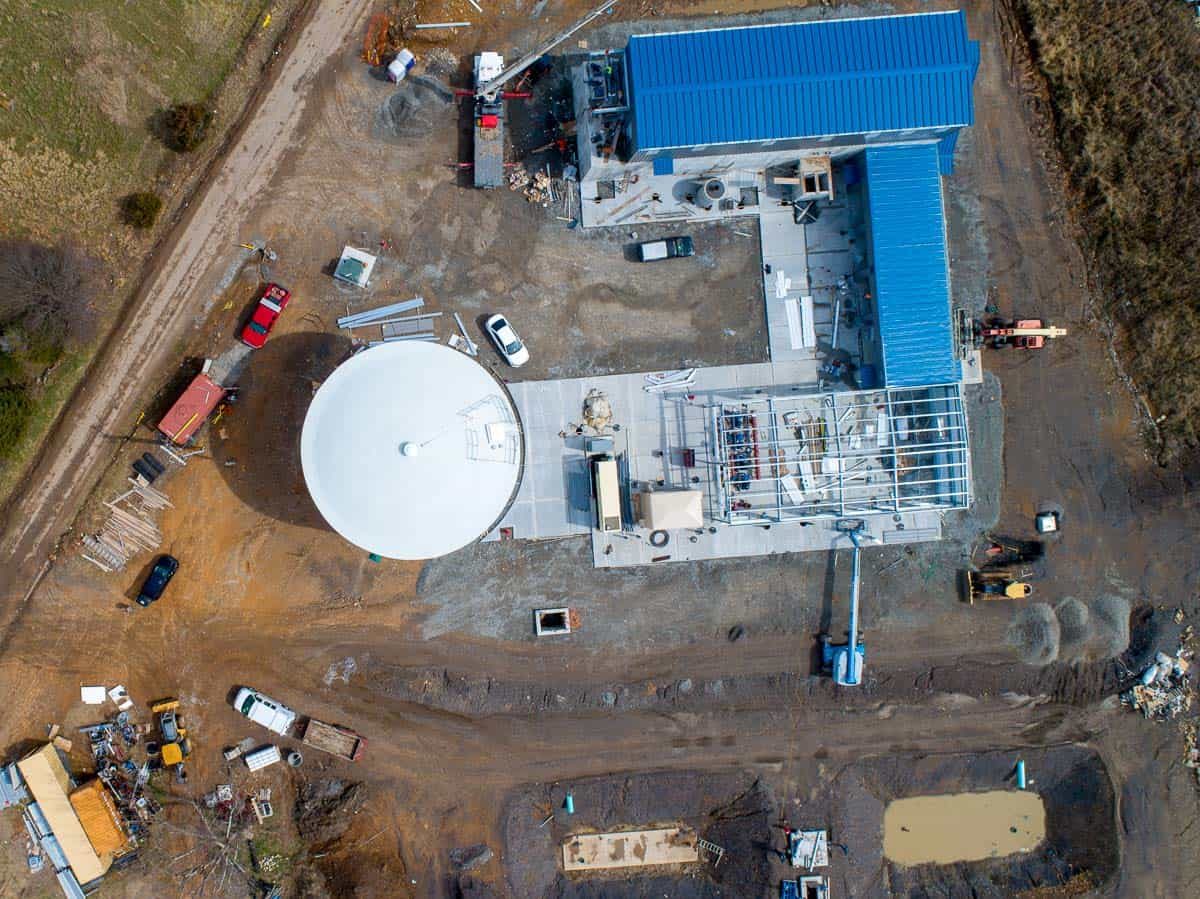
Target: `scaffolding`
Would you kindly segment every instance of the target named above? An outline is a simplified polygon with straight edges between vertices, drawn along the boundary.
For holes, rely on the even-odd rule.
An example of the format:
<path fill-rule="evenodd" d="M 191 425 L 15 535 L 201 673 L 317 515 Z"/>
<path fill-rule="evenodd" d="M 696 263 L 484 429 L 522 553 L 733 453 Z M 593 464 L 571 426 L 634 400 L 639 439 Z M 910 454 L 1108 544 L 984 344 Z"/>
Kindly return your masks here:
<path fill-rule="evenodd" d="M 737 398 L 716 398 L 708 405 L 710 444 L 716 451 L 709 460 L 715 492 L 715 517 L 730 524 L 758 524 L 900 513 L 925 509 L 959 509 L 971 505 L 971 481 L 967 421 L 959 384 L 803 395 L 763 391 Z"/>

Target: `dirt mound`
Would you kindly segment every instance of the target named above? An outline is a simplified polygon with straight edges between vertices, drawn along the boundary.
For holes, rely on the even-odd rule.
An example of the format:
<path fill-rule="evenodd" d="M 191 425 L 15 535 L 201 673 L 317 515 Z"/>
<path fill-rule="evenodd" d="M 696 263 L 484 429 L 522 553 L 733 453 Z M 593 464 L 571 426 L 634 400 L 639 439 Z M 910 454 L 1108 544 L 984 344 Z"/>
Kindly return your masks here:
<path fill-rule="evenodd" d="M 339 779 L 327 779 L 306 782 L 300 788 L 294 814 L 297 829 L 301 837 L 313 847 L 327 846 L 341 838 L 351 826 L 353 816 L 361 809 L 364 799 L 364 790 L 362 784 L 353 782 L 348 783 Z"/>
<path fill-rule="evenodd" d="M 427 137 L 453 98 L 453 92 L 432 78 L 418 76 L 402 83 L 380 108 L 377 116 L 376 136 L 386 139 L 401 139 L 405 140 Z"/>
<path fill-rule="evenodd" d="M 1100 650 L 1106 657 L 1116 656 L 1125 651 L 1130 641 L 1130 603 L 1122 597 L 1110 594 L 1099 597 L 1094 605 L 1093 618 L 1095 633 L 1104 641 Z"/>
<path fill-rule="evenodd" d="M 1059 622 L 1061 647 L 1064 655 L 1073 655 L 1091 638 L 1092 630 L 1090 611 L 1084 603 L 1075 597 L 1066 597 L 1054 609 Z"/>
<path fill-rule="evenodd" d="M 1026 664 L 1036 666 L 1044 666 L 1053 662 L 1058 658 L 1061 640 L 1061 626 L 1053 608 L 1046 603 L 1037 603 L 1027 607 L 1017 614 L 1008 630 L 1007 640 L 1016 650 L 1019 658 Z"/>

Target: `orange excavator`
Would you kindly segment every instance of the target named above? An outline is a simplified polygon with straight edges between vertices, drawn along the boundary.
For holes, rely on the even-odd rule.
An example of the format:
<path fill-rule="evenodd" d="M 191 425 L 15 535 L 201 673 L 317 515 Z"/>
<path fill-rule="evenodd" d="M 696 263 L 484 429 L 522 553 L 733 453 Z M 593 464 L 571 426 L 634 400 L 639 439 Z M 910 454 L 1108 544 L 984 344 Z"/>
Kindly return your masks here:
<path fill-rule="evenodd" d="M 1067 335 L 1066 329 L 1045 325 L 1042 320 L 1036 319 L 1007 322 L 996 318 L 985 322 L 975 321 L 973 329 L 974 343 L 977 349 L 986 346 L 997 348 L 1011 346 L 1017 349 L 1041 349 L 1046 341 Z"/>

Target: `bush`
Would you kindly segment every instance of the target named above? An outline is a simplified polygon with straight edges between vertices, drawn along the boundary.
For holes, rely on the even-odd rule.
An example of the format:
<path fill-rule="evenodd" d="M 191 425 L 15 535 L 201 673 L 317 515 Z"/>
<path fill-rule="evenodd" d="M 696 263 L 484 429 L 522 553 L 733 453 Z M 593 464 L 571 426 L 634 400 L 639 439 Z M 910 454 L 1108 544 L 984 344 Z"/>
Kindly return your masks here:
<path fill-rule="evenodd" d="M 163 200 L 154 192 L 137 192 L 126 197 L 123 203 L 123 217 L 126 223 L 136 228 L 145 229 L 152 227 L 156 221 L 163 206 Z"/>
<path fill-rule="evenodd" d="M 11 382 L 18 381 L 22 378 L 24 371 L 19 359 L 11 353 L 0 350 L 0 387 Z"/>
<path fill-rule="evenodd" d="M 0 327 L 13 326 L 17 327 L 32 347 L 55 348 L 54 357 L 64 344 L 86 342 L 95 335 L 97 320 L 95 302 L 97 286 L 97 264 L 75 245 L 65 242 L 55 246 L 48 246 L 22 239 L 0 239 Z"/>
<path fill-rule="evenodd" d="M 33 406 L 25 385 L 10 384 L 0 387 L 0 460 L 13 451 L 24 434 L 32 415 Z"/>
<path fill-rule="evenodd" d="M 213 118 L 213 111 L 201 103 L 178 103 L 167 110 L 164 119 L 165 134 L 168 145 L 177 152 L 189 152 L 195 149 L 203 142 Z"/>

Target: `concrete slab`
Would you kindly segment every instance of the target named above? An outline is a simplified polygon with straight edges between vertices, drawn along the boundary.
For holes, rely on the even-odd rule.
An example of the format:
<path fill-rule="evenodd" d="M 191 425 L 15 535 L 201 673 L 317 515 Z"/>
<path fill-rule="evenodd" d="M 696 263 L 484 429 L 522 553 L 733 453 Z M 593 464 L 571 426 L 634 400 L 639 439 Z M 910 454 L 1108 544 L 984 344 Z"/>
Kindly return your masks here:
<path fill-rule="evenodd" d="M 782 387 L 808 393 L 814 389 L 809 363 L 765 364 L 696 368 L 691 386 L 661 393 L 647 393 L 645 372 L 509 385 L 523 424 L 526 442 L 526 472 L 514 504 L 488 540 L 500 539 L 500 529 L 509 528 L 516 539 L 551 539 L 590 534 L 595 567 L 617 568 L 663 561 L 689 561 L 830 550 L 846 543 L 829 521 L 744 523 L 733 525 L 716 520 L 716 468 L 706 456 L 710 426 L 707 399 L 718 394 L 755 395 L 761 390 Z M 636 520 L 626 522 L 624 531 L 603 533 L 593 530 L 593 502 L 583 436 L 576 433 L 585 397 L 593 388 L 607 394 L 613 409 L 613 450 L 625 463 L 629 496 L 627 512 L 637 516 L 638 495 L 652 489 L 689 488 L 703 491 L 706 519 L 704 528 L 668 532 L 666 546 L 652 546 L 649 531 Z M 872 516 L 868 529 L 875 545 L 936 541 L 942 537 L 942 512 L 922 509 L 895 516 Z M 685 449 L 695 453 L 694 465 L 685 467 Z"/>
<path fill-rule="evenodd" d="M 675 827 L 615 833 L 583 834 L 569 837 L 562 847 L 564 870 L 569 872 L 697 862 L 699 857 L 696 833 L 687 828 Z"/>
<path fill-rule="evenodd" d="M 618 533 L 592 532 L 593 563 L 596 568 L 619 568 L 651 564 L 772 555 L 794 552 L 828 551 L 849 546 L 847 538 L 835 530 L 831 521 L 773 523 L 769 525 L 730 525 L 708 519 L 704 528 L 668 531 L 666 544 L 657 548 L 650 543 L 651 532 L 640 524 L 627 531 Z M 935 510 L 902 513 L 899 517 L 868 517 L 867 533 L 874 538 L 866 546 L 936 542 L 942 538 L 942 513 Z"/>

